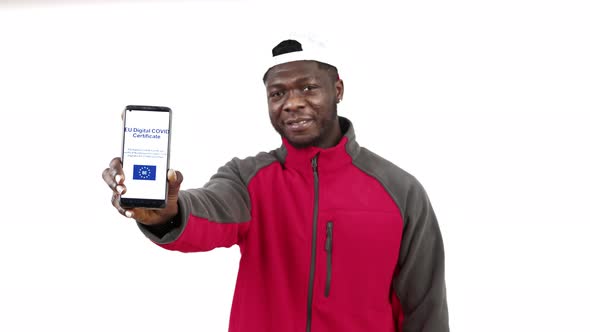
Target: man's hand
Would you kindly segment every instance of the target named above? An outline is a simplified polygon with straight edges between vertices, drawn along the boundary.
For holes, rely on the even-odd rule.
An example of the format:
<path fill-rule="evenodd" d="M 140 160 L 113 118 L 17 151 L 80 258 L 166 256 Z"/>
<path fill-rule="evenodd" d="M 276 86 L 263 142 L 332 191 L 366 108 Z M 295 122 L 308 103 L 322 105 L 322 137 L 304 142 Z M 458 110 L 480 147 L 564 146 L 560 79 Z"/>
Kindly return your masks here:
<path fill-rule="evenodd" d="M 121 159 L 117 157 L 111 160 L 109 167 L 104 170 L 102 174 L 103 179 L 112 191 L 112 196 L 111 200 L 112 204 L 117 210 L 121 214 L 127 217 L 135 219 L 136 221 L 145 225 L 155 225 L 165 223 L 169 221 L 178 214 L 178 194 L 183 177 L 181 173 L 170 169 L 167 174 L 168 186 L 167 206 L 163 209 L 156 209 L 136 208 L 126 209 L 120 206 L 119 201 L 120 195 L 125 193 L 126 189 L 124 184 L 125 176 L 123 172 Z"/>

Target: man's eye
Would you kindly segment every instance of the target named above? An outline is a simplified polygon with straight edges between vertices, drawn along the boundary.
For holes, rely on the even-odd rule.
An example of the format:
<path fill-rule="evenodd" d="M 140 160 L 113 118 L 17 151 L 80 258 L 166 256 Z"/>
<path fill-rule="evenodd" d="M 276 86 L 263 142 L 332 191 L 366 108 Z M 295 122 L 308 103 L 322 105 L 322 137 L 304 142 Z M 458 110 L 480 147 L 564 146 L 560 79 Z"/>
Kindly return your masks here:
<path fill-rule="evenodd" d="M 269 97 L 273 98 L 280 97 L 285 93 L 282 91 L 274 91 L 269 94 Z"/>
<path fill-rule="evenodd" d="M 305 87 L 304 85 L 303 91 L 311 91 L 317 88 L 316 86 L 310 85 L 306 85 Z"/>

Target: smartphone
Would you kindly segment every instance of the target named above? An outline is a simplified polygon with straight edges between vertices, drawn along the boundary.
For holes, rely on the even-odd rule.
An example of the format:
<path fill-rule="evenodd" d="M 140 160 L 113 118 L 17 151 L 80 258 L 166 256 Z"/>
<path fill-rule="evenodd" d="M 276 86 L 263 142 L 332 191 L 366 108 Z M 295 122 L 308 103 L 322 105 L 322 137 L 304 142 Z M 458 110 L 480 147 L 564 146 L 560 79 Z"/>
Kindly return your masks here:
<path fill-rule="evenodd" d="M 126 192 L 120 196 L 120 206 L 133 209 L 137 207 L 157 209 L 166 207 L 168 190 L 167 173 L 169 166 L 172 110 L 167 107 L 155 106 L 129 105 L 125 107 L 123 119 L 123 139 L 121 156 L 125 178 Z"/>

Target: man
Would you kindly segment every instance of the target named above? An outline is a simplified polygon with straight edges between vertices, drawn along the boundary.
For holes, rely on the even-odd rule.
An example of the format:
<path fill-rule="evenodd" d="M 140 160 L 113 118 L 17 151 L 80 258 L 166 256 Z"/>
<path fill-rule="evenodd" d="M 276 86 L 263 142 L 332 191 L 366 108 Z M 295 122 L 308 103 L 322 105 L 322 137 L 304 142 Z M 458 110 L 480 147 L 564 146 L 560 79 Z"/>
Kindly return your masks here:
<path fill-rule="evenodd" d="M 444 274 L 444 249 L 439 227 L 425 191 L 415 178 L 389 162 L 358 145 L 351 121 L 337 115 L 337 105 L 343 97 L 344 86 L 335 67 L 322 61 L 321 53 L 311 54 L 296 40 L 285 40 L 273 49 L 273 62 L 264 77 L 271 123 L 282 138 L 283 144 L 279 149 L 242 160 L 235 158 L 220 169 L 203 188 L 179 191 L 183 174 L 171 170 L 168 174 L 169 188 L 168 206 L 163 210 L 123 209 L 118 203 L 119 195 L 126 191 L 120 158 L 115 158 L 102 176 L 113 192 L 113 204 L 120 213 L 136 220 L 140 228 L 149 239 L 166 249 L 192 252 L 239 245 L 242 254 L 229 325 L 229 332 L 311 332 L 449 331 Z"/>

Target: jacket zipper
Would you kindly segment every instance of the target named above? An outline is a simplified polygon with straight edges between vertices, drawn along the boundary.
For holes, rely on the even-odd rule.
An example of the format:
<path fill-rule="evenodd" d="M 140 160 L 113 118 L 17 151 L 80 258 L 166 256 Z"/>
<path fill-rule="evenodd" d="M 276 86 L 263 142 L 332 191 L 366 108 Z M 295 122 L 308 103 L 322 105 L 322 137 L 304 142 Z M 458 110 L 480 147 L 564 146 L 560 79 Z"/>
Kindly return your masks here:
<path fill-rule="evenodd" d="M 327 271 L 325 289 L 325 297 L 329 297 L 332 275 L 332 257 L 333 235 L 333 222 L 331 221 L 327 223 L 326 241 L 325 244 L 325 249 L 327 256 Z"/>
<path fill-rule="evenodd" d="M 312 237 L 312 241 L 310 271 L 308 285 L 307 310 L 307 315 L 306 332 L 311 332 L 312 305 L 313 295 L 313 290 L 315 271 L 316 258 L 317 236 L 317 223 L 318 219 L 319 199 L 319 176 L 317 168 L 318 162 L 317 163 L 318 155 L 315 155 L 311 161 L 314 178 L 314 209 L 313 214 Z"/>

